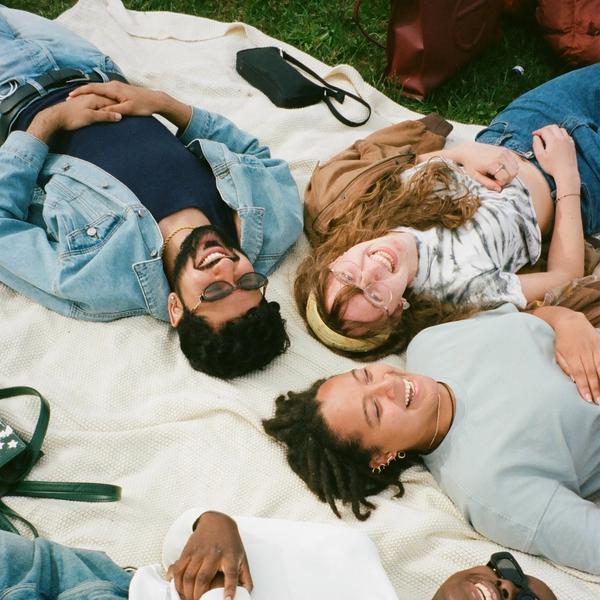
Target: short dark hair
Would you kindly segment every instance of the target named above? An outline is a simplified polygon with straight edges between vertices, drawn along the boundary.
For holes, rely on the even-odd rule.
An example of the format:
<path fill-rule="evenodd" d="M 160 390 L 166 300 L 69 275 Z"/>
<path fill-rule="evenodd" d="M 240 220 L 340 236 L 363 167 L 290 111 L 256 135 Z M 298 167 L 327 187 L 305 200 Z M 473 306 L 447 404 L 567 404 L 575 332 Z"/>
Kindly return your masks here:
<path fill-rule="evenodd" d="M 273 301 L 269 302 L 262 298 L 260 303 L 238 318 L 227 322 L 217 330 L 213 329 L 205 318 L 194 314 L 184 307 L 184 313 L 176 328 L 180 342 L 180 346 L 193 369 L 224 379 L 230 379 L 264 367 L 289 347 L 289 339 L 285 329 L 285 320 L 281 317 L 279 304 Z"/>
<path fill-rule="evenodd" d="M 336 516 L 341 517 L 336 504 L 336 498 L 344 504 L 350 503 L 355 517 L 360 520 L 366 520 L 375 506 L 365 498 L 378 493 L 390 486 L 396 486 L 398 490 L 394 497 L 401 497 L 405 491 L 399 475 L 408 467 L 421 462 L 419 456 L 409 452 L 404 459 L 394 461 L 379 472 L 373 472 L 369 465 L 373 449 L 363 449 L 357 439 L 341 440 L 330 431 L 322 416 L 319 403 L 316 398 L 319 389 L 325 380 L 317 380 L 309 389 L 299 393 L 289 392 L 287 396 L 281 395 L 276 400 L 275 415 L 270 419 L 263 420 L 263 427 L 268 434 L 286 447 L 287 461 L 292 469 L 323 502 L 327 502 Z M 368 509 L 362 513 L 361 507 Z"/>

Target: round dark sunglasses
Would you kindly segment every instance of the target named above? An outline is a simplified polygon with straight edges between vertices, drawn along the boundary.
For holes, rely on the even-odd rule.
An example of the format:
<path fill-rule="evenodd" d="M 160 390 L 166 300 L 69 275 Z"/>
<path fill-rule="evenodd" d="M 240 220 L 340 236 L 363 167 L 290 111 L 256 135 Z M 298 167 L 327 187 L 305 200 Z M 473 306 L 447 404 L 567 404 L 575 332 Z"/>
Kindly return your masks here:
<path fill-rule="evenodd" d="M 222 299 L 228 296 L 237 289 L 247 290 L 245 291 L 257 290 L 263 288 L 263 296 L 268 282 L 268 278 L 260 273 L 256 272 L 250 272 L 243 275 L 233 284 L 222 280 L 216 281 L 207 286 L 200 295 L 198 301 L 191 311 L 194 312 L 202 302 L 214 302 Z"/>
<path fill-rule="evenodd" d="M 517 561 L 511 553 L 507 552 L 499 552 L 491 555 L 490 559 L 486 566 L 492 569 L 498 577 L 509 581 L 519 588 L 515 600 L 540 600 L 529 588 L 526 577 Z"/>

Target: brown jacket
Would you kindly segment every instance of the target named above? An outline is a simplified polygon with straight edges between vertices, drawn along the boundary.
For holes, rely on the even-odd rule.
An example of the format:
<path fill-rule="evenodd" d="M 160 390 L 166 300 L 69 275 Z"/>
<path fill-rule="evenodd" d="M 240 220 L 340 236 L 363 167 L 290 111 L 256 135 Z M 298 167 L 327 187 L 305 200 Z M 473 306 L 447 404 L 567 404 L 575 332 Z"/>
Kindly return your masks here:
<path fill-rule="evenodd" d="M 317 166 L 306 189 L 304 200 L 304 227 L 311 245 L 315 246 L 323 242 L 327 235 L 329 223 L 346 210 L 349 199 L 362 195 L 376 179 L 398 168 L 405 168 L 413 164 L 416 155 L 438 150 L 444 147 L 446 137 L 453 127 L 438 115 L 434 113 L 419 120 L 408 120 L 377 131 L 366 138 L 355 142 L 352 146 L 338 154 L 325 163 Z"/>

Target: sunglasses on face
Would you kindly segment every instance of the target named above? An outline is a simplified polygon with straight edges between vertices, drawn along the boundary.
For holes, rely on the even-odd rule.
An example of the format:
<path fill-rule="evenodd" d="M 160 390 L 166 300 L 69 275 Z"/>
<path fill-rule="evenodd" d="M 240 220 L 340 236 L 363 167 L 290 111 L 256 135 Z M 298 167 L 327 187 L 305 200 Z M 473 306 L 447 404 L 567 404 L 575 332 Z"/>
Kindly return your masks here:
<path fill-rule="evenodd" d="M 540 600 L 529 588 L 526 577 L 517 561 L 511 553 L 507 552 L 499 552 L 491 555 L 490 559 L 486 566 L 492 569 L 499 578 L 507 580 L 514 584 L 518 589 L 515 600 Z"/>
<path fill-rule="evenodd" d="M 200 295 L 198 301 L 191 311 L 194 312 L 202 302 L 214 302 L 222 299 L 232 294 L 237 289 L 241 289 L 247 291 L 257 290 L 263 288 L 263 296 L 268 282 L 268 278 L 260 273 L 254 272 L 249 272 L 241 276 L 234 284 L 221 280 L 215 281 L 206 287 Z"/>

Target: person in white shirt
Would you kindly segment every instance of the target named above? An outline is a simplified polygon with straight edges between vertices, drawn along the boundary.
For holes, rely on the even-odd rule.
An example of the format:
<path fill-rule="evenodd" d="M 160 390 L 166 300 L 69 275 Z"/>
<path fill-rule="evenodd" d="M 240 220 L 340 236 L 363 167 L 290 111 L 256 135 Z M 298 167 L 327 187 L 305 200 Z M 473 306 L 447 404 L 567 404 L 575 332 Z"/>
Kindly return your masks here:
<path fill-rule="evenodd" d="M 279 597 L 288 600 L 328 600 L 339 597 L 349 600 L 361 600 L 372 597 L 382 600 L 396 600 L 396 595 L 382 566 L 375 546 L 366 534 L 344 525 L 301 522 L 251 517 L 230 517 L 222 513 L 196 508 L 187 511 L 176 520 L 167 532 L 163 545 L 162 565 L 147 565 L 134 570 L 120 568 L 105 553 L 71 548 L 42 538 L 31 540 L 6 532 L 0 532 L 0 551 L 5 567 L 0 574 L 0 588 L 4 597 L 51 598 L 59 597 L 146 600 L 233 600 L 248 600 L 252 591 L 252 600 L 272 600 Z"/>

